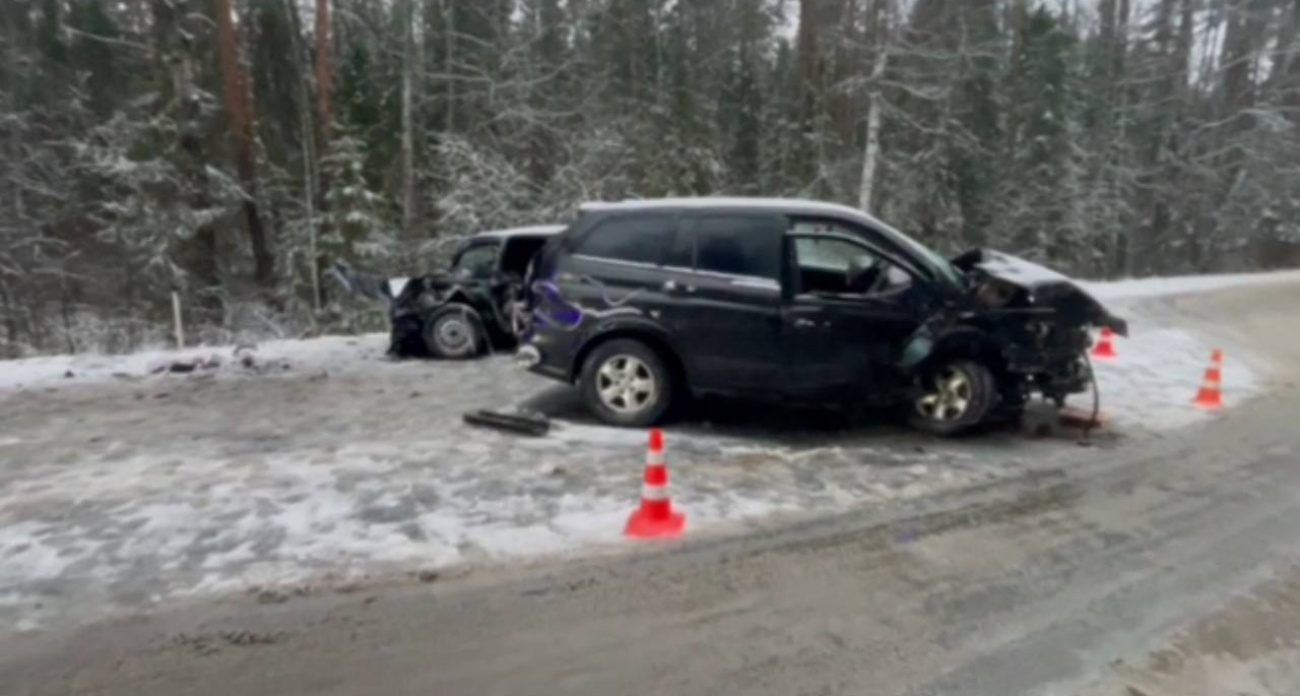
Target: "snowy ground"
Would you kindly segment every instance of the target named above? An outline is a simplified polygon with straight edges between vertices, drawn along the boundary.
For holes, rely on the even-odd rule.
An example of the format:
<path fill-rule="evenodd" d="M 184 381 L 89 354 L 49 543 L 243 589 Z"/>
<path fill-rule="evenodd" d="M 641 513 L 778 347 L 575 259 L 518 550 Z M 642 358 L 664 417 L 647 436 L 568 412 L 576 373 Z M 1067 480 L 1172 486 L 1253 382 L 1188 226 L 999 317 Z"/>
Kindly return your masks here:
<path fill-rule="evenodd" d="M 25 630 L 70 623 L 185 596 L 310 584 L 339 587 L 363 578 L 593 548 L 622 549 L 621 527 L 638 496 L 645 434 L 599 427 L 584 419 L 569 390 L 520 373 L 503 357 L 470 363 L 392 362 L 383 357 L 384 336 L 264 343 L 249 368 L 228 349 L 188 350 L 211 365 L 186 375 L 154 373 L 172 354 L 108 357 L 60 357 L 0 363 L 0 624 Z M 669 430 L 674 501 L 688 513 L 691 533 L 724 532 L 788 517 L 890 503 L 1009 476 L 1075 449 L 1068 441 L 1029 442 L 1010 432 L 957 443 L 922 438 L 890 425 L 848 430 L 824 414 L 706 403 L 694 417 Z M 1093 287 L 1133 320 L 1133 337 L 1117 342 L 1120 359 L 1097 366 L 1106 410 L 1118 432 L 1136 436 L 1213 417 L 1189 407 L 1212 348 L 1109 285 Z M 523 404 L 557 417 L 554 434 L 534 441 L 468 428 L 459 419 L 466 409 Z M 1224 372 L 1229 405 L 1249 397 L 1259 381 L 1231 352 Z M 1166 294 L 1146 285 L 1129 285 L 1142 298 Z"/>

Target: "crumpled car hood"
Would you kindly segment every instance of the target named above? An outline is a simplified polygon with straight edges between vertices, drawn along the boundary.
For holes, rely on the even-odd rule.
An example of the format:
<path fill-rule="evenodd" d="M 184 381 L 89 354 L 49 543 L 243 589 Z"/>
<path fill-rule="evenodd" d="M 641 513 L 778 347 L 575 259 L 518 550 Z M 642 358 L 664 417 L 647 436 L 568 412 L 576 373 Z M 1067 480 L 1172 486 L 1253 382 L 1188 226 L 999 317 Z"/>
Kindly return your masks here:
<path fill-rule="evenodd" d="M 984 275 L 1027 291 L 1037 306 L 1052 307 L 1068 322 L 1109 328 L 1122 336 L 1128 336 L 1127 321 L 1113 315 L 1098 301 L 1067 276 L 1029 260 L 992 250 L 975 249 L 954 259 L 952 263 L 968 275 Z"/>

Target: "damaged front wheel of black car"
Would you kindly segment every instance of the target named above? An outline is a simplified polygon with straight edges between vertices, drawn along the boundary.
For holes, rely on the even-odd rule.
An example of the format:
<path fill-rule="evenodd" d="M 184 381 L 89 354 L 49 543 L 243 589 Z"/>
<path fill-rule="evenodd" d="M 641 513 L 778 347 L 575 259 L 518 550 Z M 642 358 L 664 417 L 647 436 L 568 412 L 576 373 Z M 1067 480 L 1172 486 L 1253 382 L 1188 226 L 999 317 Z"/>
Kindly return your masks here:
<path fill-rule="evenodd" d="M 487 340 L 483 321 L 477 312 L 466 305 L 452 304 L 433 310 L 424 323 L 424 338 L 427 349 L 436 357 L 446 359 L 467 359 L 475 357 L 480 353 Z"/>
<path fill-rule="evenodd" d="M 980 363 L 968 360 L 955 360 L 940 363 L 919 376 L 917 387 L 908 420 L 915 429 L 942 436 L 953 436 L 965 433 L 984 422 L 997 402 L 998 394 L 996 381 L 991 371 Z"/>

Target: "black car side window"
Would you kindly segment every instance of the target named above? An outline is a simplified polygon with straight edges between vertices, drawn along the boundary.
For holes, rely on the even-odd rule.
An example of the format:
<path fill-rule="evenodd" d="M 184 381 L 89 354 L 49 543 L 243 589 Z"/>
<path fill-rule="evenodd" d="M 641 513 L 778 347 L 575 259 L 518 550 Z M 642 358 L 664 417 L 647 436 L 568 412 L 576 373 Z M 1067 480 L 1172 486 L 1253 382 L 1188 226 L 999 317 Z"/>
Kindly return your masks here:
<path fill-rule="evenodd" d="M 868 297 L 893 294 L 910 286 L 911 278 L 906 272 L 874 253 L 863 244 L 840 238 L 824 236 L 795 236 L 790 241 L 800 294 Z"/>
<path fill-rule="evenodd" d="M 664 252 L 662 263 L 664 267 L 683 269 L 693 269 L 695 265 L 695 245 L 694 224 L 690 221 L 686 221 L 677 227 L 676 231 L 672 234 Z"/>
<path fill-rule="evenodd" d="M 581 238 L 575 250 L 575 254 L 601 259 L 658 265 L 661 253 L 673 228 L 673 217 L 665 215 L 640 215 L 613 218 L 600 223 Z"/>
<path fill-rule="evenodd" d="M 779 280 L 781 260 L 781 242 L 784 226 L 780 219 L 763 216 L 720 215 L 699 217 L 695 222 L 696 254 L 696 270 Z"/>
<path fill-rule="evenodd" d="M 495 268 L 499 245 L 491 242 L 491 244 L 478 244 L 464 248 L 456 258 L 452 267 L 452 271 L 466 273 L 475 277 L 491 275 Z"/>

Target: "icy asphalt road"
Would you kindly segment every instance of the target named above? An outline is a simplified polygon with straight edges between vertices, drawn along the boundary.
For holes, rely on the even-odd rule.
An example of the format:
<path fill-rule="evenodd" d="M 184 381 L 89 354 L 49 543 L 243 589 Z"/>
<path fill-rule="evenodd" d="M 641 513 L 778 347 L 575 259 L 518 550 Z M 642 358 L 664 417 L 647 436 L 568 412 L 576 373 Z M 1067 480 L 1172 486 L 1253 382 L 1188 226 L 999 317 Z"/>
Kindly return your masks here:
<path fill-rule="evenodd" d="M 1300 332 L 1294 307 L 1300 284 L 1158 300 L 1142 311 L 1250 356 L 1265 394 L 1223 415 L 1181 430 L 1132 434 L 1087 450 L 1050 442 L 1011 445 L 997 438 L 969 446 L 999 472 L 998 454 L 1012 448 L 1022 460 L 989 486 L 962 485 L 788 525 L 766 519 L 751 534 L 706 536 L 699 543 L 647 548 L 629 557 L 594 557 L 564 565 L 487 568 L 469 575 L 379 586 L 341 587 L 268 603 L 252 597 L 189 604 L 81 629 L 59 628 L 0 639 L 0 693 L 81 694 L 644 694 L 1084 694 L 1098 696 L 1298 693 L 1300 514 L 1300 432 L 1295 428 Z M 899 454 L 918 440 L 886 429 L 870 445 Z M 315 432 L 327 443 L 348 434 L 342 420 L 330 420 Z M 267 405 L 249 402 L 247 419 L 262 423 Z M 823 445 L 828 434 L 790 435 Z"/>
<path fill-rule="evenodd" d="M 172 355 L 48 358 L 0 364 L 0 633 L 60 630 L 117 614 L 139 612 L 172 603 L 234 593 L 274 599 L 398 579 L 435 570 L 461 574 L 524 558 L 553 563 L 567 555 L 626 551 L 620 528 L 639 491 L 645 434 L 586 424 L 570 391 L 517 371 L 505 357 L 469 363 L 393 362 L 383 359 L 384 338 L 376 336 L 277 342 L 259 347 L 253 373 L 232 361 L 228 352 L 194 348 L 189 355 L 225 357 L 220 369 L 158 376 L 149 368 Z M 795 520 L 863 508 L 879 511 L 920 498 L 1019 477 L 1076 455 L 1081 469 L 1107 462 L 1106 452 L 1208 418 L 1187 405 L 1201 375 L 1211 345 L 1159 299 L 1124 307 L 1126 293 L 1149 294 L 1151 287 L 1099 285 L 1134 323 L 1134 337 L 1120 343 L 1121 360 L 1099 366 L 1107 413 L 1115 419 L 1114 435 L 1099 437 L 1099 450 L 1078 454 L 1070 440 L 1031 442 L 1011 432 L 953 443 L 924 438 L 889 425 L 852 429 L 828 413 L 707 403 L 668 430 L 676 504 L 688 512 L 693 539 L 774 528 Z M 555 434 L 537 441 L 464 427 L 464 410 L 524 403 L 557 416 Z M 1228 339 L 1228 403 L 1244 403 L 1268 368 Z"/>

